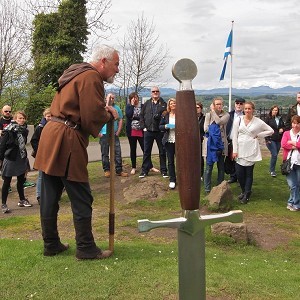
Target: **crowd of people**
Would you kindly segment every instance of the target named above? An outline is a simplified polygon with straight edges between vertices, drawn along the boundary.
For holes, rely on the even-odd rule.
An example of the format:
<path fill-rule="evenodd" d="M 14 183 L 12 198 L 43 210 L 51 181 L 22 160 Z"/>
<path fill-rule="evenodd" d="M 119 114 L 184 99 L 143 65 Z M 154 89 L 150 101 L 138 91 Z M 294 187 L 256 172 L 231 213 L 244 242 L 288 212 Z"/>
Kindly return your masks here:
<path fill-rule="evenodd" d="M 88 161 L 87 149 L 90 135 L 99 138 L 104 176 L 109 178 L 112 172 L 121 177 L 129 177 L 128 173 L 123 170 L 121 146 L 119 137 L 123 126 L 123 112 L 115 102 L 115 96 L 112 92 L 105 96 L 104 82 L 113 83 L 115 75 L 119 72 L 119 53 L 113 48 L 103 44 L 94 49 L 91 61 L 72 65 L 59 77 L 59 85 L 50 108 L 45 109 L 40 123 L 35 129 L 31 142 L 35 159 L 33 168 L 39 171 L 37 182 L 36 195 L 40 208 L 40 217 L 45 256 L 54 256 L 69 249 L 69 245 L 61 242 L 57 227 L 60 195 L 65 191 L 70 199 L 76 237 L 76 256 L 77 260 L 88 259 L 102 259 L 112 256 L 112 251 L 102 249 L 96 245 L 92 231 L 92 208 L 93 198 L 89 184 L 87 167 Z M 291 107 L 285 122 L 281 118 L 278 105 L 272 106 L 265 122 L 256 116 L 254 103 L 241 98 L 235 99 L 234 110 L 225 112 L 223 98 L 219 96 L 214 98 L 205 115 L 202 102 L 195 102 L 199 127 L 201 162 L 201 178 L 204 182 L 204 191 L 210 194 L 212 186 L 212 174 L 214 163 L 218 164 L 217 185 L 225 180 L 226 160 L 230 162 L 229 183 L 238 182 L 242 193 L 237 197 L 242 204 L 249 203 L 252 192 L 255 162 L 262 160 L 259 139 L 264 139 L 271 155 L 269 169 L 270 176 L 276 177 L 276 165 L 279 152 L 282 146 L 284 160 L 291 158 L 292 166 L 291 171 L 286 177 L 290 192 L 287 207 L 290 211 L 300 211 L 300 93 L 297 93 L 297 104 Z M 131 171 L 130 175 L 134 176 L 137 171 L 137 144 L 144 154 L 138 178 L 146 178 L 150 172 L 160 173 L 163 178 L 169 178 L 169 187 L 172 191 L 177 186 L 175 161 L 176 129 L 176 98 L 171 98 L 166 101 L 161 97 L 159 87 L 152 86 L 150 99 L 141 104 L 138 93 L 134 92 L 129 95 L 124 113 L 126 117 L 126 133 L 130 148 Z M 26 175 L 30 168 L 26 148 L 28 133 L 26 122 L 27 115 L 21 110 L 12 115 L 10 106 L 5 105 L 2 110 L 2 117 L 0 121 L 0 163 L 3 182 L 2 189 L 2 213 L 8 213 L 7 200 L 13 175 L 17 177 L 18 207 L 31 207 L 32 205 L 23 193 L 26 187 Z M 114 132 L 115 170 L 111 170 L 109 157 L 110 145 L 107 124 L 111 121 Z M 152 151 L 155 140 L 159 153 L 159 170 L 154 167 L 152 159 Z"/>

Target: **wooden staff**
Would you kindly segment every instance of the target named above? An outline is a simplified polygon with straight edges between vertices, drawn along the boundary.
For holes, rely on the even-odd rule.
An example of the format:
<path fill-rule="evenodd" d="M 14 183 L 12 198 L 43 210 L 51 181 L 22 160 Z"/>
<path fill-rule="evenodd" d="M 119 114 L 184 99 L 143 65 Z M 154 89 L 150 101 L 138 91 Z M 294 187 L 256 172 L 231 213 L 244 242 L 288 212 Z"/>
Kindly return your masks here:
<path fill-rule="evenodd" d="M 114 123 L 114 119 L 108 123 L 109 138 L 110 166 L 110 198 L 109 219 L 109 250 L 114 251 L 114 235 L 115 229 L 114 231 L 115 225 L 115 173 L 115 142 Z"/>

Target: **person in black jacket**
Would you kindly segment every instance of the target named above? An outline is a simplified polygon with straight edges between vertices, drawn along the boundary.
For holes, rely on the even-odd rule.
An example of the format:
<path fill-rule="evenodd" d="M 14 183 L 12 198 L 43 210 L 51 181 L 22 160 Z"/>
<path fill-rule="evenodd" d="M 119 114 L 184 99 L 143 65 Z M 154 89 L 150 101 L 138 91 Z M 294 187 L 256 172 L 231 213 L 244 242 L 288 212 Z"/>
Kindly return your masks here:
<path fill-rule="evenodd" d="M 43 113 L 43 117 L 41 120 L 39 124 L 35 129 L 34 133 L 30 141 L 33 149 L 31 156 L 35 157 L 38 149 L 38 146 L 41 134 L 44 127 L 51 118 L 51 113 L 50 108 L 46 108 Z M 40 203 L 41 187 L 42 173 L 40 170 L 39 172 L 36 184 L 36 195 L 38 203 Z"/>
<path fill-rule="evenodd" d="M 17 176 L 17 189 L 19 197 L 18 207 L 30 207 L 32 206 L 26 198 L 25 198 L 23 185 L 25 181 L 25 175 L 29 167 L 29 164 L 27 156 L 26 146 L 28 131 L 26 124 L 26 114 L 21 111 L 17 111 L 14 116 L 14 120 L 9 125 L 4 128 L 0 142 L 0 164 L 2 167 L 2 177 L 3 181 L 2 190 L 2 212 L 7 213 L 10 211 L 7 206 L 7 200 L 10 184 L 11 184 L 12 176 Z"/>
<path fill-rule="evenodd" d="M 291 120 L 294 115 L 296 115 L 300 116 L 300 92 L 297 92 L 296 99 L 297 102 L 289 108 L 287 116 L 285 122 L 285 131 L 290 130 L 292 128 L 292 124 Z"/>
<path fill-rule="evenodd" d="M 163 112 L 166 111 L 167 104 L 160 96 L 160 92 L 158 87 L 151 87 L 151 99 L 147 100 L 143 106 L 141 111 L 140 118 L 140 122 L 141 126 L 144 130 L 144 151 L 142 169 L 141 173 L 138 177 L 143 178 L 148 175 L 148 173 L 152 167 L 151 154 L 154 141 L 155 140 L 157 144 L 159 152 L 160 168 L 161 173 L 164 178 L 168 178 L 166 163 L 166 153 L 165 149 L 162 144 L 162 140 L 163 134 L 160 130 L 159 127 L 160 120 Z"/>
<path fill-rule="evenodd" d="M 230 178 L 227 183 L 232 183 L 237 182 L 237 176 L 235 170 L 235 160 L 232 160 L 232 128 L 235 117 L 236 118 L 240 117 L 244 115 L 244 109 L 245 99 L 241 98 L 237 98 L 236 100 L 235 98 L 235 108 L 231 111 L 229 113 L 230 118 L 226 126 L 227 137 L 228 143 L 228 158 L 229 160 L 232 165 L 231 167 Z"/>
<path fill-rule="evenodd" d="M 276 177 L 277 175 L 275 171 L 276 164 L 279 151 L 280 151 L 281 145 L 281 141 L 285 126 L 285 125 L 280 115 L 279 108 L 277 105 L 273 105 L 270 110 L 268 117 L 266 119 L 266 123 L 275 131 L 272 135 L 265 138 L 267 148 L 268 148 L 271 154 L 270 164 L 269 167 L 269 171 L 272 177 Z"/>

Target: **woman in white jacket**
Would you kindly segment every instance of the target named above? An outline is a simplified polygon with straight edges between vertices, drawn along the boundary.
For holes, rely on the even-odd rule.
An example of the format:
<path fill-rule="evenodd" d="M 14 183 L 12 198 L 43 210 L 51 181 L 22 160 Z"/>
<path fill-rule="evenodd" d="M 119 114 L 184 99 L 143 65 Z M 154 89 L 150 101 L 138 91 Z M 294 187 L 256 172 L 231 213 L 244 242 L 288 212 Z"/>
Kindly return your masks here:
<path fill-rule="evenodd" d="M 253 102 L 245 102 L 244 111 L 244 116 L 235 119 L 233 126 L 233 157 L 236 161 L 236 168 L 237 178 L 243 192 L 238 197 L 241 203 L 244 204 L 248 203 L 252 190 L 254 163 L 262 160 L 258 138 L 263 138 L 273 134 L 273 129 L 262 120 L 254 116 L 255 106 Z"/>

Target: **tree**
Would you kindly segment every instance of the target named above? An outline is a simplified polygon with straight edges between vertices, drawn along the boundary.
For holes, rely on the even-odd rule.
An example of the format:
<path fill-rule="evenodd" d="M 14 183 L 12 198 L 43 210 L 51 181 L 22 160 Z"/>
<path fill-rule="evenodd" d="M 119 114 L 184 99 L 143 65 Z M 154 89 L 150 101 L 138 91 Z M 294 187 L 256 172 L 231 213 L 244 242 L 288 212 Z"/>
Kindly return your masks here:
<path fill-rule="evenodd" d="M 5 88 L 9 87 L 13 89 L 20 81 L 23 82 L 26 74 L 29 60 L 28 50 L 30 45 L 25 27 L 27 21 L 25 16 L 21 12 L 15 0 L 0 0 L 1 5 L 0 8 L 0 99 Z M 11 104 L 16 99 L 8 99 L 5 100 Z M 12 94 L 6 93 L 7 97 Z"/>
<path fill-rule="evenodd" d="M 119 85 L 126 91 L 128 92 L 128 87 L 133 87 L 135 92 L 139 92 L 149 85 L 154 83 L 161 75 L 162 71 L 164 70 L 168 63 L 169 58 L 168 53 L 168 49 L 163 44 L 159 44 L 159 35 L 155 35 L 155 27 L 153 23 L 148 21 L 142 14 L 135 23 L 133 20 L 128 27 L 127 34 L 126 33 L 123 40 L 120 44 L 122 51 L 123 62 L 122 63 L 123 67 L 118 78 Z"/>
<path fill-rule="evenodd" d="M 113 25 L 111 20 L 107 20 L 106 15 L 108 14 L 109 10 L 112 5 L 110 0 L 86 0 L 86 6 L 87 12 L 86 17 L 88 29 L 91 35 L 97 38 L 97 42 L 100 39 L 105 39 L 118 29 Z M 30 15 L 35 16 L 38 14 L 47 14 L 57 12 L 58 7 L 66 0 L 24 0 L 27 5 L 27 13 Z M 90 37 L 90 44 L 93 44 L 93 39 L 94 38 Z"/>
<path fill-rule="evenodd" d="M 32 54 L 34 61 L 34 67 L 30 75 L 30 81 L 34 83 L 38 89 L 44 88 L 50 84 L 54 86 L 58 85 L 57 81 L 65 69 L 73 63 L 79 63 L 83 61 L 83 54 L 86 50 L 86 45 L 88 32 L 86 18 L 86 0 L 65 0 L 59 6 L 57 12 L 46 14 L 42 13 L 37 15 L 34 20 L 34 30 L 33 37 Z"/>

